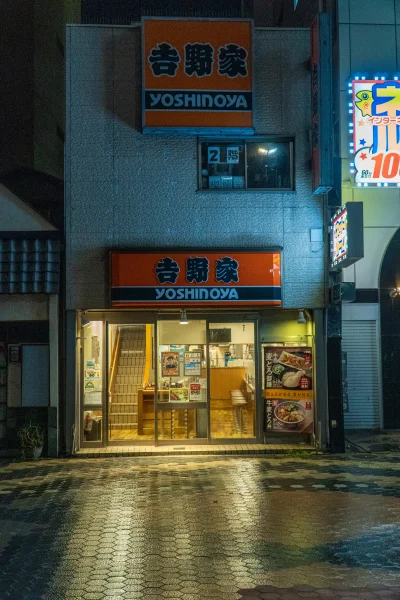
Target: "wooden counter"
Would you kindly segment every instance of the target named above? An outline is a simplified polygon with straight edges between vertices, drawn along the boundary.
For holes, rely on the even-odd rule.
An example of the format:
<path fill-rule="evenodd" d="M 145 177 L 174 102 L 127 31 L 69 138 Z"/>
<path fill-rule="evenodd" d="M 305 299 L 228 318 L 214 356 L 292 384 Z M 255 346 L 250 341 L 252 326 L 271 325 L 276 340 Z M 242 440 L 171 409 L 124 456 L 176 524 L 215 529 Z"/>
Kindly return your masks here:
<path fill-rule="evenodd" d="M 245 367 L 210 367 L 210 400 L 230 400 L 230 391 L 240 389 L 245 379 L 246 369 Z"/>

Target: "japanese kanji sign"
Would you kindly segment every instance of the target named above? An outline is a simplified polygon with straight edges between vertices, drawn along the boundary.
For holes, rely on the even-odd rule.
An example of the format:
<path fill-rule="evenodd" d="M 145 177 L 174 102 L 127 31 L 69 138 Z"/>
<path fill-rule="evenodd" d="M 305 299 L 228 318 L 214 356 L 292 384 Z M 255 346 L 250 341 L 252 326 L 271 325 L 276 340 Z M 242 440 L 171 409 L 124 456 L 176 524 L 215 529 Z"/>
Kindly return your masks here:
<path fill-rule="evenodd" d="M 331 268 L 342 268 L 347 267 L 364 257 L 363 213 L 363 202 L 349 202 L 341 207 L 331 218 Z"/>
<path fill-rule="evenodd" d="M 213 251 L 202 251 L 197 249 L 192 252 L 181 252 L 168 249 L 167 250 L 143 252 L 111 252 L 111 306 L 193 306 L 212 305 L 216 306 L 281 305 L 281 289 L 280 256 L 279 252 Z"/>
<path fill-rule="evenodd" d="M 226 128 L 239 130 L 252 129 L 252 21 L 244 21 L 157 19 L 144 19 L 142 23 L 143 53 L 143 130 L 166 129 L 193 129 L 197 130 Z"/>
<path fill-rule="evenodd" d="M 353 130 L 353 140 L 350 147 L 354 152 L 354 162 L 351 163 L 352 171 L 355 175 L 355 183 L 359 186 L 373 185 L 386 186 L 400 184 L 400 82 L 396 80 L 366 80 L 358 79 L 353 81 L 351 85 L 353 121 L 351 125 Z"/>

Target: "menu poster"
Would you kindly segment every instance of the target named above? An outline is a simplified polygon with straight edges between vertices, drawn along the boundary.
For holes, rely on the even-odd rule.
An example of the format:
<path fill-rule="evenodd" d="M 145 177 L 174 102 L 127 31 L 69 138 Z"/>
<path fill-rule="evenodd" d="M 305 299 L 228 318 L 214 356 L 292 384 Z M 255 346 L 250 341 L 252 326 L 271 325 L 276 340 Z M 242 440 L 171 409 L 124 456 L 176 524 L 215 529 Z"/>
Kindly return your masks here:
<path fill-rule="evenodd" d="M 171 351 L 161 353 L 162 371 L 162 377 L 166 377 L 179 376 L 179 352 Z"/>
<path fill-rule="evenodd" d="M 280 431 L 286 433 L 313 433 L 313 411 L 312 400 L 302 400 L 294 401 L 290 399 L 265 397 L 266 415 L 266 427 L 267 431 Z"/>
<path fill-rule="evenodd" d="M 294 347 L 264 346 L 264 359 L 265 387 L 267 389 L 312 390 L 313 375 L 312 366 L 312 349 L 308 347 Z"/>
<path fill-rule="evenodd" d="M 266 429 L 291 433 L 313 433 L 313 392 L 312 349 L 308 347 L 292 347 L 264 346 L 264 391 L 266 414 Z"/>
<path fill-rule="evenodd" d="M 187 388 L 170 388 L 170 402 L 187 402 L 189 401 L 189 397 L 188 390 Z"/>
<path fill-rule="evenodd" d="M 184 375 L 189 376 L 197 376 L 201 375 L 201 352 L 185 352 L 184 359 Z"/>

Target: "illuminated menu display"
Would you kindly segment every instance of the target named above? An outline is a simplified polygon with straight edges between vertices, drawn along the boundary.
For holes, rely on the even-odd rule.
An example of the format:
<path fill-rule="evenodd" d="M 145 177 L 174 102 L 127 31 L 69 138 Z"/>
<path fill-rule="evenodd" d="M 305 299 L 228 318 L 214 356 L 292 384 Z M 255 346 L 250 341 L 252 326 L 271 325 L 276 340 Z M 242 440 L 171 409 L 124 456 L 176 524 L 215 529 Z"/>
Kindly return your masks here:
<path fill-rule="evenodd" d="M 364 257 L 363 220 L 363 202 L 351 202 L 341 207 L 331 218 L 331 268 L 344 268 L 356 262 Z"/>

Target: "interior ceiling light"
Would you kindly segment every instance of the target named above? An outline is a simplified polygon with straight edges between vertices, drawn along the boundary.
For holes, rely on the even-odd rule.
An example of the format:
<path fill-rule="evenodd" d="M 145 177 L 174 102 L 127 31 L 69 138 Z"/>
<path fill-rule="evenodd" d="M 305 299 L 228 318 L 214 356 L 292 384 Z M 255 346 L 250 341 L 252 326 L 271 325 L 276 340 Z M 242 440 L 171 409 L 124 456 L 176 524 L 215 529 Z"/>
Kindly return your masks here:
<path fill-rule="evenodd" d="M 400 295 L 400 288 L 398 287 L 390 291 L 389 296 L 392 298 L 394 298 Z"/>
<path fill-rule="evenodd" d="M 297 322 L 300 324 L 306 324 L 307 322 L 304 312 L 304 310 L 299 310 L 299 314 Z"/>
<path fill-rule="evenodd" d="M 186 310 L 185 309 L 181 311 L 180 324 L 183 325 L 187 325 L 189 322 L 187 316 Z"/>
<path fill-rule="evenodd" d="M 269 155 L 275 153 L 277 150 L 277 148 L 273 148 L 269 149 L 261 147 L 260 148 L 259 146 L 258 151 L 260 154 Z"/>

